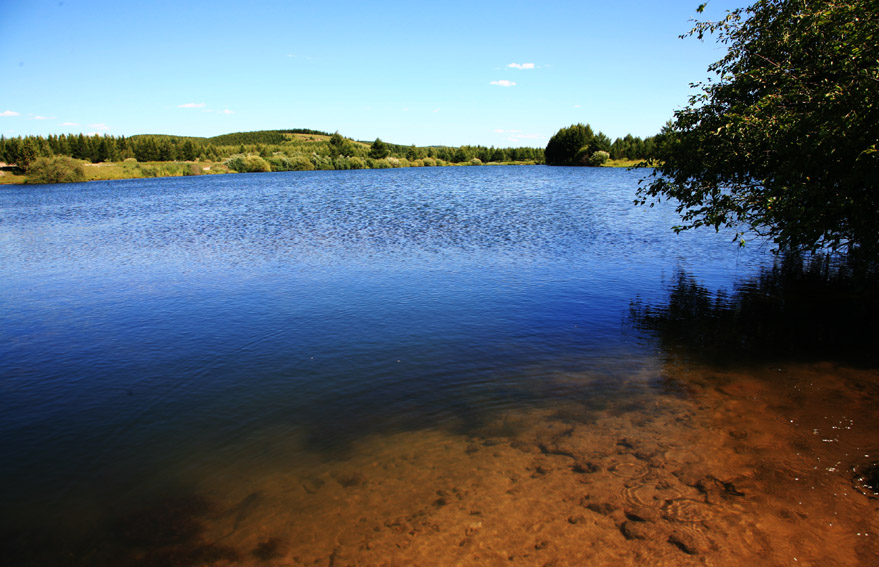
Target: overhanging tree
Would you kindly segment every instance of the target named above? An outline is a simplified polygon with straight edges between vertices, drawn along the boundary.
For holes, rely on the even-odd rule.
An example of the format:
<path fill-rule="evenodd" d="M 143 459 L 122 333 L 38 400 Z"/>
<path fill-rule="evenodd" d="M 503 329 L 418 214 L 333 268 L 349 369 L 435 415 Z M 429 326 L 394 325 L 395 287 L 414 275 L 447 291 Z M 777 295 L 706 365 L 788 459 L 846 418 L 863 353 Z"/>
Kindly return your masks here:
<path fill-rule="evenodd" d="M 775 241 L 781 248 L 813 251 L 827 249 L 862 253 L 872 259 L 879 257 L 879 18 L 877 0 L 761 0 L 749 7 L 732 11 L 720 22 L 698 22 L 688 36 L 716 33 L 719 41 L 729 47 L 725 57 L 708 68 L 716 77 L 698 85 L 700 90 L 658 137 L 653 155 L 658 165 L 651 180 L 639 191 L 639 204 L 674 198 L 683 221 L 676 231 L 702 226 L 732 228 L 741 242 L 751 232 Z"/>

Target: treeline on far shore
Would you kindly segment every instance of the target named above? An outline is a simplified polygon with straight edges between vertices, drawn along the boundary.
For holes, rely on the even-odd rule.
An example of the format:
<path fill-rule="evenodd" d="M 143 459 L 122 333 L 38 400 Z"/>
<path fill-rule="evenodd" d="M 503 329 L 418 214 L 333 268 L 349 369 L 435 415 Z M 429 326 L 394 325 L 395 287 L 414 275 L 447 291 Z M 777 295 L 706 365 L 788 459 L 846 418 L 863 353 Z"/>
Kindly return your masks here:
<path fill-rule="evenodd" d="M 504 148 L 466 145 L 461 147 L 400 145 L 377 140 L 371 142 L 357 141 L 338 134 L 306 129 L 289 129 L 226 134 L 210 138 L 155 135 L 118 136 L 77 134 L 0 138 L 0 162 L 7 164 L 0 173 L 0 182 L 52 183 L 104 179 L 198 175 L 209 173 L 364 169 L 458 165 L 506 164 L 601 165 L 605 163 L 552 162 L 547 159 L 553 152 L 552 142 L 547 148 L 521 147 Z M 622 161 L 643 159 L 652 142 L 629 136 L 611 141 L 599 133 L 592 145 L 613 160 Z M 570 142 L 579 148 L 584 140 Z"/>
<path fill-rule="evenodd" d="M 443 146 L 416 147 L 386 143 L 378 139 L 370 143 L 353 140 L 340 135 L 305 129 L 237 133 L 208 138 L 183 137 L 166 135 L 109 136 L 105 135 L 57 135 L 8 138 L 0 137 L 0 159 L 30 182 L 40 183 L 73 181 L 96 178 L 94 170 L 89 169 L 87 174 L 80 172 L 83 165 L 117 163 L 127 166 L 109 177 L 141 177 L 200 174 L 207 173 L 386 168 L 493 163 L 544 163 L 543 149 L 530 147 L 500 148 L 480 146 L 447 147 Z M 204 167 L 182 166 L 187 163 L 205 164 Z"/>

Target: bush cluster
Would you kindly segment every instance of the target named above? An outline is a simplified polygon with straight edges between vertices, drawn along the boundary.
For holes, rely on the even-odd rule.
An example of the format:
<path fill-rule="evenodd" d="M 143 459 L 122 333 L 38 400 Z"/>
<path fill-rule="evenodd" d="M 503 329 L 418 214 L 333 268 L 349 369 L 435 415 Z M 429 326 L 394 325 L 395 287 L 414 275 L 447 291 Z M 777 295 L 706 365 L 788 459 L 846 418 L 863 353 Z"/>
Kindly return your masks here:
<path fill-rule="evenodd" d="M 272 171 L 271 165 L 263 158 L 257 155 L 234 155 L 223 163 L 232 170 L 240 173 L 259 172 L 267 172 Z"/>
<path fill-rule="evenodd" d="M 85 181 L 85 174 L 83 162 L 66 156 L 58 156 L 54 157 L 44 157 L 38 158 L 31 163 L 28 170 L 28 182 L 37 184 L 79 182 Z"/>

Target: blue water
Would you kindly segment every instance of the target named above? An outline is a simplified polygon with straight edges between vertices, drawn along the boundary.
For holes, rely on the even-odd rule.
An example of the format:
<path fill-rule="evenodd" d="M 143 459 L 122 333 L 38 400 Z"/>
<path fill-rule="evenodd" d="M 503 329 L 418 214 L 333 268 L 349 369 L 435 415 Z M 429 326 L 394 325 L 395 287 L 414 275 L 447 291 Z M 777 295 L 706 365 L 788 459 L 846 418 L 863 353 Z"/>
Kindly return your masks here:
<path fill-rule="evenodd" d="M 0 463 L 6 511 L 55 509 L 72 495 L 91 491 L 109 500 L 172 477 L 196 454 L 231 460 L 251 458 L 246 440 L 279 426 L 302 435 L 306 451 L 328 456 L 342 454 L 359 435 L 443 427 L 465 432 L 495 412 L 544 405 L 575 396 L 600 401 L 625 397 L 632 377 L 648 384 L 658 377 L 659 352 L 653 338 L 638 333 L 627 319 L 631 301 L 663 299 L 669 279 L 682 268 L 711 289 L 729 288 L 768 261 L 767 251 L 755 244 L 740 250 L 727 235 L 704 230 L 677 236 L 669 229 L 677 221 L 672 207 L 639 208 L 632 205 L 641 171 L 533 166 L 312 172 L 194 177 L 2 188 L 0 196 Z"/>

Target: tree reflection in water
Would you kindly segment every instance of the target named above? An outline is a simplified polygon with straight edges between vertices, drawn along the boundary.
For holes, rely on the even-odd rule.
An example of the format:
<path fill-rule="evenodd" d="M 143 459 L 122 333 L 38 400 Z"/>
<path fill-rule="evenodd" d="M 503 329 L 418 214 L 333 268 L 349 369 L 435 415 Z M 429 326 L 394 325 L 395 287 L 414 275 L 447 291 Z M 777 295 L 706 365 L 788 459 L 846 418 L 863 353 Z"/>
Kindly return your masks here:
<path fill-rule="evenodd" d="M 634 325 L 641 330 L 656 334 L 665 352 L 681 354 L 704 362 L 725 363 L 746 359 L 791 358 L 803 361 L 826 359 L 871 366 L 879 362 L 879 326 L 876 322 L 879 314 L 879 275 L 875 266 L 866 266 L 823 256 L 804 257 L 788 253 L 754 278 L 737 285 L 731 293 L 721 290 L 712 292 L 683 270 L 678 271 L 670 287 L 668 303 L 650 306 L 638 299 L 632 302 L 630 313 Z"/>

